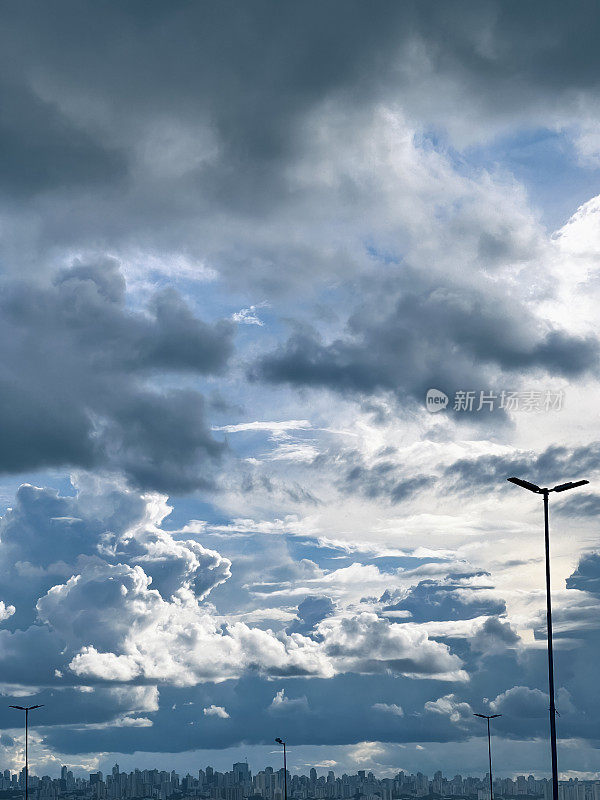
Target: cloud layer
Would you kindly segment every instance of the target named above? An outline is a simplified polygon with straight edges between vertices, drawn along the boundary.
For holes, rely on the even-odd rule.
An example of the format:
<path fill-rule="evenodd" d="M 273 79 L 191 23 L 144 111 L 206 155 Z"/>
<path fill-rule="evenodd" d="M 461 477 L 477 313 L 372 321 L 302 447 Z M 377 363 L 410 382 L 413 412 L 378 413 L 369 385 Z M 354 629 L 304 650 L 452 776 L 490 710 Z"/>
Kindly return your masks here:
<path fill-rule="evenodd" d="M 59 466 L 122 471 L 136 484 L 150 488 L 189 490 L 212 478 L 205 466 L 216 460 L 224 448 L 211 437 L 205 418 L 205 401 L 198 391 L 176 387 L 165 381 L 166 375 L 205 375 L 222 370 L 231 352 L 232 326 L 226 322 L 209 325 L 197 318 L 183 299 L 170 289 L 155 293 L 147 313 L 126 308 L 125 283 L 114 260 L 92 265 L 79 265 L 59 273 L 50 287 L 35 287 L 15 280 L 4 284 L 1 303 L 3 376 L 0 391 L 4 412 L 1 425 L 4 444 L 0 468 L 6 473 Z"/>

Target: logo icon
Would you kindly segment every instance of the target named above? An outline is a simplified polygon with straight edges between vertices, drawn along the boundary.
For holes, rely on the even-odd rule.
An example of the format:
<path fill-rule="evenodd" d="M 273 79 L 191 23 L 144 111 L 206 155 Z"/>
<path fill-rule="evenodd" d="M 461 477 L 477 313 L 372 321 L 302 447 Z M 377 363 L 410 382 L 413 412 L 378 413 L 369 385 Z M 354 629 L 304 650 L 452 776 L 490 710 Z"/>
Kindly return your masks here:
<path fill-rule="evenodd" d="M 432 388 L 427 391 L 426 396 L 426 407 L 429 412 L 436 413 L 444 409 L 448 405 L 449 399 L 445 393 L 437 389 Z"/>

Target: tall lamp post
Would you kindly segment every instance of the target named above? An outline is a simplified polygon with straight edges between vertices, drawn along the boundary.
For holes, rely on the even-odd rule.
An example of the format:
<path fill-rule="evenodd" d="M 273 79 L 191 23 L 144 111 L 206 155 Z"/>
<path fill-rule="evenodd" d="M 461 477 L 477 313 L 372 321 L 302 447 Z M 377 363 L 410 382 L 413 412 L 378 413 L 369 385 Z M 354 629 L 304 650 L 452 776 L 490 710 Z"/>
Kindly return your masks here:
<path fill-rule="evenodd" d="M 275 741 L 283 746 L 283 753 L 284 775 L 284 800 L 287 800 L 287 775 L 286 752 L 286 742 L 281 739 L 282 738 L 276 737 Z"/>
<path fill-rule="evenodd" d="M 25 707 L 14 705 L 8 707 L 21 711 L 25 711 L 25 800 L 28 800 L 28 715 L 29 711 L 42 707 L 43 707 L 43 704 L 39 705 L 34 705 L 29 707 Z"/>
<path fill-rule="evenodd" d="M 509 477 L 508 481 L 533 493 L 543 495 L 544 515 L 546 587 L 547 623 L 548 661 L 549 695 L 550 703 L 549 709 L 550 725 L 552 771 L 553 800 L 558 800 L 558 771 L 557 766 L 556 715 L 554 685 L 553 641 L 550 578 L 549 525 L 548 497 L 550 492 L 563 492 L 589 483 L 588 479 L 560 484 L 552 488 L 543 488 L 525 480 L 514 477 Z"/>
<path fill-rule="evenodd" d="M 493 800 L 493 791 L 492 768 L 491 745 L 490 720 L 502 716 L 501 714 L 488 715 L 477 713 L 473 715 L 487 720 L 487 725 L 488 746 L 489 766 L 489 772 L 490 794 L 490 800 Z"/>

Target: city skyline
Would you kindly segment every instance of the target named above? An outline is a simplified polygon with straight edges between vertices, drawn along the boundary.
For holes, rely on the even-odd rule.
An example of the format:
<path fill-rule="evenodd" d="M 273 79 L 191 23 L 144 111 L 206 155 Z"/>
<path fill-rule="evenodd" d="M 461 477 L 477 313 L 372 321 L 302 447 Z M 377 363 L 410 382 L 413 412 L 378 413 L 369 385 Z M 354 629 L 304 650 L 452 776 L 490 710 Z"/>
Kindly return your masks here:
<path fill-rule="evenodd" d="M 260 785 L 266 775 L 278 775 L 271 789 L 279 793 L 282 789 L 284 768 L 268 765 L 254 773 L 246 761 L 234 763 L 230 771 L 223 773 L 208 765 L 195 771 L 182 775 L 174 770 L 154 768 L 141 770 L 136 768 L 130 772 L 123 771 L 116 762 L 107 774 L 100 770 L 86 774 L 82 769 L 78 775 L 67 765 L 61 765 L 59 776 L 37 776 L 30 772 L 33 789 L 39 788 L 39 781 L 44 777 L 67 782 L 67 786 L 61 786 L 63 792 L 68 792 L 86 784 L 88 788 L 101 783 L 123 776 L 127 778 L 142 776 L 141 781 L 149 774 L 167 776 L 174 788 L 180 789 L 184 778 L 192 778 L 207 789 L 212 785 L 224 787 L 246 786 L 249 794 Z M 441 770 L 437 770 L 432 778 L 420 772 L 414 773 L 399 769 L 393 779 L 406 783 L 407 793 L 410 786 L 416 790 L 431 794 L 445 794 L 435 783 L 441 781 L 453 785 L 447 795 L 472 795 L 472 788 L 485 793 L 489 772 L 482 776 L 460 775 L 446 776 Z M 375 775 L 371 770 L 357 770 L 354 774 L 338 773 L 328 765 L 304 766 L 308 771 L 304 773 L 300 772 L 301 767 L 294 767 L 295 777 L 324 787 L 336 781 L 348 779 L 356 784 L 377 782 L 389 787 L 390 777 Z M 537 778 L 533 775 L 515 775 L 511 777 L 503 776 L 494 779 L 494 792 L 504 796 L 532 795 L 536 796 L 551 793 L 551 782 L 547 777 Z M 22 790 L 24 783 L 24 768 L 17 774 L 0 767 L 0 790 L 14 788 L 16 783 Z M 600 795 L 600 779 L 571 779 L 561 780 L 562 785 L 577 783 L 597 784 Z M 289 781 L 294 777 L 288 768 Z M 513 791 L 506 791 L 507 787 Z"/>

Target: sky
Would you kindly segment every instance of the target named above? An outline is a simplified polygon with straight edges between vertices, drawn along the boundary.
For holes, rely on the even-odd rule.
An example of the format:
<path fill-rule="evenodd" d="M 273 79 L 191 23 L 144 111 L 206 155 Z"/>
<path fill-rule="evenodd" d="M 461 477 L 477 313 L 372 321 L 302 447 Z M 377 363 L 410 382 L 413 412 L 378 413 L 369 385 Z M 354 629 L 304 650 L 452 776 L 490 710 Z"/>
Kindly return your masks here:
<path fill-rule="evenodd" d="M 283 0 L 196 2 L 23 1 L 0 8 L 0 565 L 0 766 L 19 770 L 23 760 L 22 720 L 9 704 L 44 704 L 32 714 L 30 764 L 37 774 L 137 766 L 193 772 L 209 763 L 222 769 L 247 756 L 253 770 L 281 763 L 274 737 L 287 739 L 291 772 L 372 770 L 382 778 L 403 770 L 484 775 L 487 765 L 485 730 L 473 713 L 495 713 L 495 773 L 550 774 L 542 514 L 541 499 L 506 482 L 512 474 L 546 486 L 586 478 L 590 485 L 550 498 L 559 769 L 562 776 L 600 776 L 597 661 L 600 656 L 599 422 L 600 186 L 600 16 L 595 2 Z"/>

